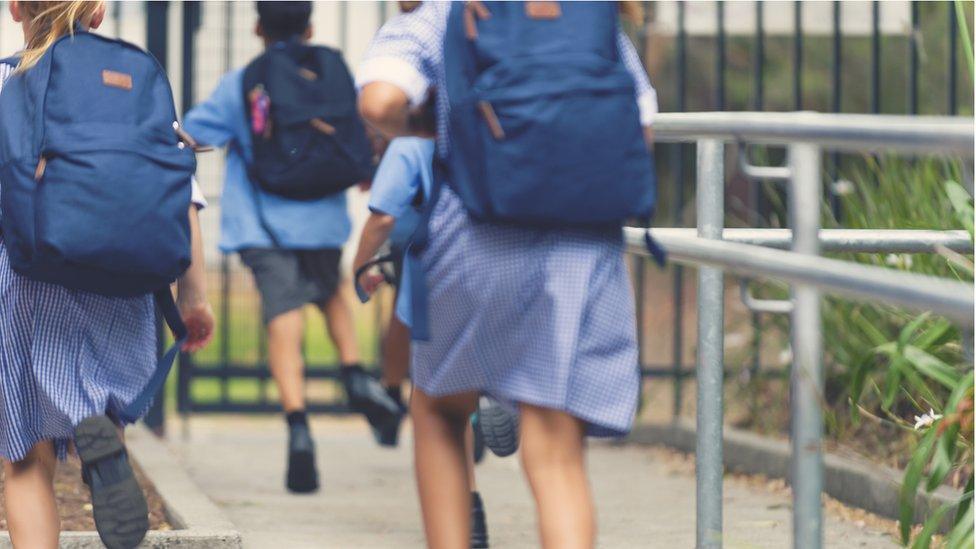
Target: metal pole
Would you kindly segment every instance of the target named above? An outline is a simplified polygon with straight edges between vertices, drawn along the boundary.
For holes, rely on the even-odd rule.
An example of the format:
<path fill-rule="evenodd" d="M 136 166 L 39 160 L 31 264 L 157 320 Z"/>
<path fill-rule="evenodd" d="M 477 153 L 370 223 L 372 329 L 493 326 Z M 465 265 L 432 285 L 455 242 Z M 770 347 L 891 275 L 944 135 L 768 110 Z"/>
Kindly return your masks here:
<path fill-rule="evenodd" d="M 821 442 L 823 428 L 822 405 L 823 374 L 822 369 L 821 299 L 819 289 L 805 285 L 793 285 L 792 292 L 794 306 L 791 329 L 792 337 L 793 365 L 791 373 L 792 403 L 792 466 L 794 547 L 800 549 L 819 549 L 822 545 L 821 497 L 823 477 Z M 793 174 L 793 181 L 790 190 L 790 213 L 793 232 L 793 251 L 800 254 L 819 255 L 819 241 L 821 190 L 821 152 L 818 146 L 808 143 L 797 143 L 789 147 L 790 166 Z"/>
<path fill-rule="evenodd" d="M 698 274 L 698 336 L 697 401 L 696 488 L 697 521 L 696 548 L 720 548 L 722 544 L 722 491 L 723 469 L 722 442 L 723 408 L 724 288 L 722 270 L 714 267 L 701 267 Z M 697 213 L 698 235 L 703 238 L 721 239 L 724 222 L 724 146 L 721 141 L 710 139 L 697 141 Z"/>
<path fill-rule="evenodd" d="M 798 111 L 803 109 L 803 42 L 802 19 L 802 2 L 798 0 L 794 4 L 794 58 L 793 62 L 794 78 L 793 86 L 794 98 L 794 110 Z"/>
<path fill-rule="evenodd" d="M 168 22 L 167 15 L 169 6 L 169 2 L 151 2 L 146 5 L 146 18 L 147 50 L 157 59 L 165 72 L 167 67 L 167 50 Z M 155 396 L 151 405 L 145 416 L 144 420 L 154 433 L 160 436 L 165 435 L 165 405 L 167 384 L 163 384 Z M 161 316 L 157 311 L 157 350 L 161 356 L 164 348 L 166 331 L 161 320 Z"/>
<path fill-rule="evenodd" d="M 673 328 L 672 348 L 673 395 L 672 420 L 677 421 L 680 415 L 683 404 L 683 348 L 684 340 L 683 327 L 684 319 L 683 310 L 684 304 L 683 295 L 683 267 L 676 264 L 673 268 L 672 294 L 673 312 L 672 322 Z M 686 111 L 687 81 L 687 60 L 686 56 L 687 44 L 687 36 L 685 22 L 685 3 L 679 2 L 677 6 L 678 12 L 677 61 L 678 72 L 676 80 L 677 112 Z M 678 143 L 673 146 L 672 162 L 675 167 L 674 188 L 674 197 L 672 201 L 670 215 L 674 226 L 683 226 L 682 214 L 684 206 L 685 162 L 685 144 Z"/>

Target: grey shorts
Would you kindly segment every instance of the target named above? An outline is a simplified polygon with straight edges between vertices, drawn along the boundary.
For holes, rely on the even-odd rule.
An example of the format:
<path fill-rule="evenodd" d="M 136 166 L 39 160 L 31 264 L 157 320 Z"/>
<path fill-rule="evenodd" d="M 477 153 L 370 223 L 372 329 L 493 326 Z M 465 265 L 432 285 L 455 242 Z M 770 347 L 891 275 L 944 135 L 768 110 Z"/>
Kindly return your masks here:
<path fill-rule="evenodd" d="M 341 249 L 293 250 L 269 248 L 253 248 L 239 251 L 242 262 L 251 269 L 262 301 L 262 317 L 265 325 L 278 315 L 303 307 L 307 302 L 322 305 L 335 294 L 340 280 L 339 266 L 341 257 Z"/>

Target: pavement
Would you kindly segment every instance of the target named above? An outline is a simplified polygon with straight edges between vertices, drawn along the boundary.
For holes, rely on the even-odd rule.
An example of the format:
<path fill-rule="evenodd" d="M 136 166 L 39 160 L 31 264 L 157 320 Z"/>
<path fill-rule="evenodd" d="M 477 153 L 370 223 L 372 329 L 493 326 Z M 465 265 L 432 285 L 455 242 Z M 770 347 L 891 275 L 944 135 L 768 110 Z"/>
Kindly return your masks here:
<path fill-rule="evenodd" d="M 170 426 L 170 445 L 194 481 L 223 511 L 241 533 L 245 548 L 356 548 L 423 547 L 423 535 L 413 476 L 409 428 L 402 435 L 400 448 L 386 449 L 376 447 L 363 420 L 356 418 L 315 417 L 311 426 L 317 442 L 321 490 L 313 495 L 290 495 L 284 488 L 286 429 L 280 417 L 203 416 Z M 671 451 L 647 446 L 593 443 L 589 451 L 589 468 L 598 510 L 600 548 L 691 548 L 695 540 L 695 486 L 691 459 Z M 790 546 L 790 505 L 788 492 L 769 483 L 730 478 L 725 481 L 724 500 L 725 548 L 781 548 Z M 492 548 L 538 547 L 532 502 L 515 457 L 500 459 L 490 455 L 477 469 L 478 484 L 486 505 Z M 827 506 L 825 534 L 826 547 L 851 548 L 898 547 L 887 528 L 873 521 L 858 520 Z"/>

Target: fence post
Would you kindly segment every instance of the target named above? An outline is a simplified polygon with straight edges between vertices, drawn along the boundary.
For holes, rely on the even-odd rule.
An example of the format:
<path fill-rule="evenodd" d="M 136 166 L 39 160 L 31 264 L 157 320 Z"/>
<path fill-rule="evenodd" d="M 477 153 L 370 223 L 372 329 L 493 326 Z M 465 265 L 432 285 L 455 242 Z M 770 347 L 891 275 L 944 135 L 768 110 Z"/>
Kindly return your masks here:
<path fill-rule="evenodd" d="M 791 374 L 792 432 L 792 470 L 794 547 L 800 549 L 819 549 L 822 545 L 822 522 L 821 499 L 823 471 L 821 445 L 823 427 L 822 404 L 823 385 L 821 315 L 821 298 L 819 289 L 804 285 L 794 285 L 792 289 L 794 304 L 791 321 L 793 364 Z M 789 146 L 789 163 L 793 177 L 789 192 L 790 224 L 793 230 L 793 252 L 819 256 L 819 236 L 822 192 L 820 147 L 810 143 L 798 143 Z"/>
<path fill-rule="evenodd" d="M 168 24 L 167 16 L 170 2 L 146 2 L 146 21 L 147 49 L 159 62 L 165 72 L 167 70 Z M 165 416 L 166 384 L 164 384 L 154 397 L 152 404 L 144 417 L 144 421 L 157 435 L 161 436 L 165 434 Z M 157 353 L 161 356 L 165 349 L 165 343 L 166 331 L 161 320 L 161 316 L 157 311 Z"/>
<path fill-rule="evenodd" d="M 700 549 L 722 547 L 722 491 L 723 469 L 722 440 L 723 412 L 724 293 L 723 272 L 719 268 L 701 267 L 698 272 L 698 341 L 697 390 L 696 499 L 697 512 L 696 547 Z M 724 222 L 724 144 L 718 140 L 709 139 L 697 141 L 697 221 L 699 238 L 721 239 Z"/>

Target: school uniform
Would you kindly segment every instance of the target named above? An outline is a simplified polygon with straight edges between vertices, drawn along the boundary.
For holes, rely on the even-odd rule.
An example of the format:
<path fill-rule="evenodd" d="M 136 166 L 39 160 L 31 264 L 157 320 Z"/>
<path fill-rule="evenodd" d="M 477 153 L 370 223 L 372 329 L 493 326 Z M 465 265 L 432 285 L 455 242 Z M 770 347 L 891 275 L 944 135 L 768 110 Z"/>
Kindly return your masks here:
<path fill-rule="evenodd" d="M 429 341 L 414 341 L 412 355 L 412 380 L 423 392 L 436 397 L 471 391 L 487 393 L 499 399 L 562 410 L 586 422 L 589 434 L 596 436 L 621 436 L 630 430 L 636 409 L 640 379 L 638 368 L 634 301 L 624 257 L 622 230 L 540 229 L 483 223 L 472 220 L 459 199 L 445 184 L 430 217 L 430 240 L 421 255 L 428 289 Z M 423 104 L 432 85 L 436 90 L 436 111 L 438 123 L 437 153 L 445 157 L 451 145 L 446 123 L 449 106 L 444 79 L 443 42 L 450 2 L 425 2 L 414 12 L 398 16 L 384 25 L 372 42 L 357 73 L 358 87 L 374 81 L 394 82 L 407 94 L 413 107 Z M 622 33 L 617 40 L 624 60 L 635 81 L 643 124 L 648 124 L 656 109 L 656 97 L 629 40 Z"/>
<path fill-rule="evenodd" d="M 394 266 L 397 283 L 396 312 L 398 318 L 408 326 L 410 321 L 410 301 L 409 286 L 404 282 L 403 257 L 406 246 L 421 220 L 421 207 L 425 196 L 430 196 L 433 184 L 433 158 L 435 146 L 433 140 L 414 137 L 401 137 L 391 141 L 377 169 L 373 179 L 368 207 L 371 211 L 392 216 L 396 221 L 389 237 L 391 252 L 394 256 Z"/>
<path fill-rule="evenodd" d="M 224 253 L 239 253 L 242 260 L 252 271 L 262 300 L 263 319 L 266 323 L 276 316 L 310 303 L 323 304 L 335 293 L 340 280 L 339 266 L 342 247 L 350 236 L 351 224 L 348 214 L 345 193 L 339 193 L 314 200 L 298 201 L 264 192 L 248 177 L 247 166 L 252 157 L 252 141 L 245 111 L 242 68 L 226 74 L 208 98 L 187 112 L 183 128 L 199 142 L 216 146 L 228 146 L 224 184 L 221 199 L 221 235 L 219 246 Z"/>
<path fill-rule="evenodd" d="M 0 232 L 0 457 L 19 462 L 40 441 L 53 440 L 59 457 L 64 458 L 75 427 L 85 418 L 105 414 L 112 416 L 132 402 L 140 394 L 156 367 L 157 343 L 154 302 L 151 295 L 128 298 L 107 297 L 24 278 L 12 270 L 6 245 Z M 0 64 L 0 90 L 13 69 L 12 65 Z M 207 204 L 194 181 L 193 201 L 200 209 Z"/>

